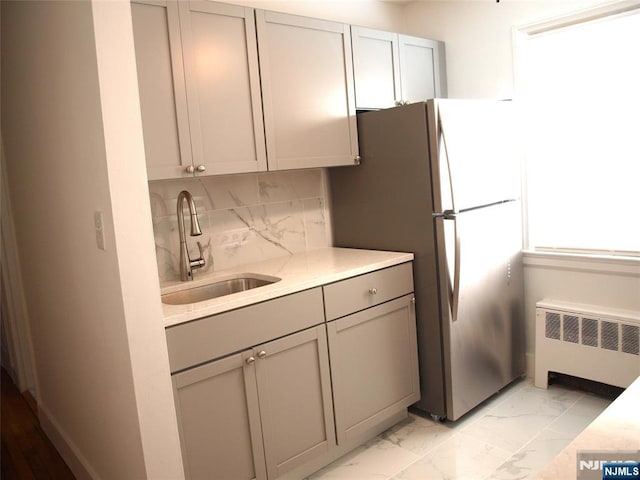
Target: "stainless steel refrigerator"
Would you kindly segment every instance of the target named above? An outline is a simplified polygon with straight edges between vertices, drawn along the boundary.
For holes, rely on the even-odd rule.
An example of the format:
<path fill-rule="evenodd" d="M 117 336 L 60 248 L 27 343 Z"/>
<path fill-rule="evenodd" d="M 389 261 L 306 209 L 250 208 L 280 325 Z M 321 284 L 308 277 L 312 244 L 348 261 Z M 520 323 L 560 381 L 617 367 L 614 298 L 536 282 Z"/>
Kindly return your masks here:
<path fill-rule="evenodd" d="M 414 273 L 421 381 L 421 400 L 415 406 L 439 419 L 457 419 L 524 373 L 525 363 L 520 185 L 520 159 L 512 102 L 473 100 L 438 99 L 389 109 L 357 114 L 361 162 L 359 166 L 329 169 L 334 245 L 346 247 L 407 251 L 415 253 Z"/>

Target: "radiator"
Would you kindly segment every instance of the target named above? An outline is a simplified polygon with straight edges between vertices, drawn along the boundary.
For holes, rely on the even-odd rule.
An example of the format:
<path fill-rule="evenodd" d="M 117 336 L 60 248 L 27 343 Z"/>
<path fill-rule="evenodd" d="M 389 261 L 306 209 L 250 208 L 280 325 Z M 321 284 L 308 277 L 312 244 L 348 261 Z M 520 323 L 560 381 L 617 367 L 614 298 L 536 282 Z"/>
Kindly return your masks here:
<path fill-rule="evenodd" d="M 547 389 L 549 372 L 561 373 L 626 388 L 640 375 L 640 312 L 547 300 L 536 303 L 535 386 Z"/>

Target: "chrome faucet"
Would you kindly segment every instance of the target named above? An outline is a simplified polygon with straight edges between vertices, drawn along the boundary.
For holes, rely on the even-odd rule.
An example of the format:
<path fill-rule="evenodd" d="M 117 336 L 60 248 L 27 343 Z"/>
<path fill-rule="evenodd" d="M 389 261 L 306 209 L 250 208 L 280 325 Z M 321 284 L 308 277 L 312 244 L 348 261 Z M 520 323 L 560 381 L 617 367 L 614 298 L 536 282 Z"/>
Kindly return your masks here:
<path fill-rule="evenodd" d="M 189 210 L 191 221 L 191 236 L 197 236 L 202 234 L 198 220 L 195 203 L 191 194 L 188 191 L 184 190 L 178 194 L 177 201 L 177 207 L 178 227 L 180 243 L 180 276 L 182 281 L 193 280 L 193 275 L 192 270 L 195 269 L 205 267 L 205 261 L 203 257 L 203 249 L 201 243 L 197 242 L 200 254 L 199 259 L 191 260 L 188 252 L 185 233 L 184 219 L 183 212 L 184 202 L 186 199 Z"/>

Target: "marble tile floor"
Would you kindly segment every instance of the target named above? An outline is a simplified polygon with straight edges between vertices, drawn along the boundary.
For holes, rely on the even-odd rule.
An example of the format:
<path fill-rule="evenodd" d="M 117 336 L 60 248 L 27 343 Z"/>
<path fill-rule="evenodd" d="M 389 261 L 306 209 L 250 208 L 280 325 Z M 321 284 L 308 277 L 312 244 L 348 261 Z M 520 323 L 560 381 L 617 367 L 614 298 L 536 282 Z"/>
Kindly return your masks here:
<path fill-rule="evenodd" d="M 410 413 L 409 418 L 309 477 L 309 480 L 520 480 L 531 478 L 549 462 L 576 436 L 608 406 L 612 399 L 607 398 L 559 384 L 551 385 L 547 390 L 535 388 L 531 379 L 524 379 L 515 382 L 456 422 L 439 423 L 426 416 Z"/>

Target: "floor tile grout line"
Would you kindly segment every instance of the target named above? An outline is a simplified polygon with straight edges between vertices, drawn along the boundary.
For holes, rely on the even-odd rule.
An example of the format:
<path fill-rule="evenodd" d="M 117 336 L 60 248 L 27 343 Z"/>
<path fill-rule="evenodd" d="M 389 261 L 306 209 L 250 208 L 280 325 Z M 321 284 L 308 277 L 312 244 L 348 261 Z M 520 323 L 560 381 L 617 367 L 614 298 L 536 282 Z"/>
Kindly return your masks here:
<path fill-rule="evenodd" d="M 426 452 L 414 461 L 403 468 L 397 472 L 387 480 L 392 480 L 396 477 L 401 473 L 417 463 L 423 460 L 432 453 L 438 448 L 444 445 L 460 434 L 460 432 L 453 432 L 450 436 L 431 448 Z"/>
<path fill-rule="evenodd" d="M 395 444 L 400 448 L 403 448 L 404 450 L 413 454 L 417 457 L 414 461 L 408 464 L 399 470 L 386 480 L 393 480 L 399 474 L 408 469 L 413 465 L 424 459 L 436 449 L 441 446 L 448 442 L 452 438 L 458 434 L 458 432 L 453 432 L 452 435 L 430 448 L 428 451 L 421 455 L 415 453 L 408 449 L 405 449 L 399 445 Z M 427 420 L 429 421 L 436 422 L 433 420 Z"/>
<path fill-rule="evenodd" d="M 556 422 L 561 418 L 568 414 L 569 411 L 578 403 L 580 399 L 584 397 L 585 394 L 583 392 L 579 392 L 579 394 L 574 402 L 551 422 L 551 423 L 546 426 L 545 428 L 550 428 L 551 425 Z M 552 430 L 557 432 L 558 433 L 562 434 L 562 432 L 557 431 L 552 429 Z"/>
<path fill-rule="evenodd" d="M 377 435 L 377 437 L 387 441 L 406 451 L 411 453 L 422 458 L 423 457 L 447 441 L 449 437 L 443 439 L 432 446 L 425 452 L 422 454 L 418 454 L 414 452 L 410 449 L 404 447 L 398 443 L 395 443 L 381 436 L 386 432 L 382 432 L 381 434 Z M 418 415 L 412 414 L 419 418 L 425 420 L 426 422 L 430 422 L 435 424 L 440 423 L 433 420 L 422 417 Z M 455 436 L 456 431 L 450 434 Z"/>

